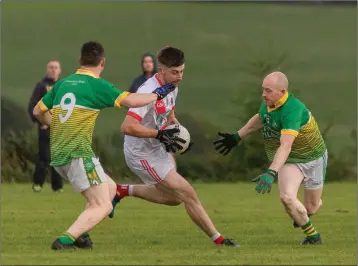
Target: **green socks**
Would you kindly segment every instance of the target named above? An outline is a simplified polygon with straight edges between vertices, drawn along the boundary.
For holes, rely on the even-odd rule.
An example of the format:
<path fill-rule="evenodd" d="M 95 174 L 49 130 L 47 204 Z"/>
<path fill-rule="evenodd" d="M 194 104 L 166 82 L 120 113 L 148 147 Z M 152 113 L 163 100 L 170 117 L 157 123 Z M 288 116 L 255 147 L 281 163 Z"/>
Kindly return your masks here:
<path fill-rule="evenodd" d="M 63 244 L 73 244 L 76 240 L 76 238 L 71 234 L 67 232 L 65 232 L 59 237 L 58 237 L 60 242 Z M 84 233 L 80 236 L 84 238 L 85 238 L 89 237 L 89 233 L 87 232 Z"/>
<path fill-rule="evenodd" d="M 63 244 L 73 244 L 76 239 L 73 235 L 67 232 L 63 233 L 59 238 L 59 241 Z"/>
<path fill-rule="evenodd" d="M 318 233 L 315 229 L 313 225 L 312 225 L 310 221 L 307 221 L 309 222 L 305 225 L 301 227 L 303 233 L 304 233 L 308 236 L 306 237 L 312 238 L 316 238 L 318 237 Z"/>
<path fill-rule="evenodd" d="M 87 232 L 84 233 L 80 236 L 84 238 L 85 238 L 89 237 L 89 233 Z"/>

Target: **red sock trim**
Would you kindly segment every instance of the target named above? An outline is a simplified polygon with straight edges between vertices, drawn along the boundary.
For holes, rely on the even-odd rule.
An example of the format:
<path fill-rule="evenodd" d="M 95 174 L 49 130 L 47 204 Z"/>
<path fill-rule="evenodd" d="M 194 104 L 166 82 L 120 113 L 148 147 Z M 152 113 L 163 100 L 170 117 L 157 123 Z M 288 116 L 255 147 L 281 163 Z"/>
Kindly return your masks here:
<path fill-rule="evenodd" d="M 221 234 L 220 237 L 218 237 L 215 241 L 214 239 L 214 243 L 218 245 L 221 244 L 222 244 L 223 240 L 224 242 L 224 238 Z"/>
<path fill-rule="evenodd" d="M 121 197 L 119 198 L 123 198 L 127 196 L 128 196 L 129 192 L 129 185 L 127 185 L 117 184 L 117 191 L 116 196 Z"/>

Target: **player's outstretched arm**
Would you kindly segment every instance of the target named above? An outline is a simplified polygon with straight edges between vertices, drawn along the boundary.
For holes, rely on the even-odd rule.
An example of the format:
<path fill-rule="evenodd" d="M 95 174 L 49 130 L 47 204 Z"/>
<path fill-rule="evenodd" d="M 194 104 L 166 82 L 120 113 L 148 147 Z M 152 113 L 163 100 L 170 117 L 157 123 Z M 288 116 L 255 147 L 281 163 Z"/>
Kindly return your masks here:
<path fill-rule="evenodd" d="M 52 118 L 52 116 L 49 111 L 50 110 L 45 110 L 44 106 L 41 110 L 40 104 L 41 106 L 41 100 L 35 107 L 33 111 L 33 114 L 36 118 L 39 121 L 43 124 L 49 126 L 50 126 Z"/>
<path fill-rule="evenodd" d="M 261 129 L 263 125 L 263 124 L 259 116 L 259 114 L 256 114 L 238 131 L 238 135 L 239 135 L 241 139 L 243 139 L 248 136 L 248 135 L 257 131 Z"/>
<path fill-rule="evenodd" d="M 157 100 L 158 96 L 156 94 L 152 93 L 147 94 L 149 93 L 143 94 L 145 93 L 131 93 L 121 101 L 121 106 L 125 106 L 129 108 L 135 108 L 144 106 L 153 102 Z"/>
<path fill-rule="evenodd" d="M 167 96 L 168 94 L 174 90 L 175 90 L 175 86 L 172 84 L 168 83 L 164 85 L 155 89 L 152 93 L 134 93 L 130 94 L 122 100 L 121 101 L 121 105 L 124 106 L 128 107 L 133 108 L 141 107 L 151 103 L 157 100 L 160 100 Z"/>

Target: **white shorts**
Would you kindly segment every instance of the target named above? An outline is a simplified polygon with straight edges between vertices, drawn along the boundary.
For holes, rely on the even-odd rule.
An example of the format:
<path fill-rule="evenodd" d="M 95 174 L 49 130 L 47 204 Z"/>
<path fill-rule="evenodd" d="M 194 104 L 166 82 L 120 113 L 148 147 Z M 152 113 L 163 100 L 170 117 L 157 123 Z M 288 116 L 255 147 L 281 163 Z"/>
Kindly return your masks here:
<path fill-rule="evenodd" d="M 302 173 L 304 177 L 303 184 L 305 189 L 318 189 L 322 187 L 323 187 L 325 180 L 327 165 L 328 159 L 328 155 L 327 150 L 323 155 L 323 156 L 316 160 L 306 163 L 299 163 L 295 164 L 300 170 Z"/>
<path fill-rule="evenodd" d="M 98 159 L 98 158 L 77 158 L 72 160 L 72 162 L 66 165 L 60 166 L 54 166 L 55 170 L 63 177 L 67 179 L 71 184 L 76 192 L 83 192 L 89 188 L 93 185 L 98 185 L 107 182 L 106 175 Z"/>
<path fill-rule="evenodd" d="M 162 182 L 166 177 L 169 172 L 173 169 L 175 169 L 175 164 L 174 164 L 172 155 L 168 153 L 160 156 L 153 156 L 145 158 L 143 157 L 133 157 L 125 154 L 125 159 L 127 164 L 131 171 L 135 174 L 146 184 L 150 185 L 154 185 Z"/>

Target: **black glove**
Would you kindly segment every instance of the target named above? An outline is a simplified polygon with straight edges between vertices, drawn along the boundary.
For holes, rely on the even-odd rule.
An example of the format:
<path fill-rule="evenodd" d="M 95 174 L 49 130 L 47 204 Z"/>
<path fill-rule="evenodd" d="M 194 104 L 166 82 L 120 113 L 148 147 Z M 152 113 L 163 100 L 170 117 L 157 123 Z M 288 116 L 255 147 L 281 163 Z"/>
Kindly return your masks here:
<path fill-rule="evenodd" d="M 164 98 L 171 92 L 176 88 L 173 84 L 169 83 L 168 83 L 164 85 L 155 89 L 152 93 L 154 93 L 159 97 L 156 99 L 160 100 Z"/>
<path fill-rule="evenodd" d="M 157 135 L 156 138 L 157 139 L 166 146 L 165 147 L 165 148 L 167 152 L 171 152 L 175 153 L 179 148 L 179 150 L 183 148 L 179 143 L 179 142 L 184 144 L 187 142 L 181 138 L 177 137 L 177 133 L 181 132 L 179 128 L 170 128 L 172 129 L 159 130 Z"/>
<path fill-rule="evenodd" d="M 188 148 L 182 153 L 180 154 L 182 155 L 189 151 L 190 151 L 191 148 L 194 143 L 191 141 L 190 142 Z"/>
<path fill-rule="evenodd" d="M 241 138 L 238 134 L 238 133 L 233 134 L 225 133 L 218 132 L 218 135 L 224 138 L 217 140 L 212 144 L 216 145 L 215 148 L 219 153 L 224 155 L 225 156 L 230 153 L 233 148 L 236 147 L 241 140 Z"/>

